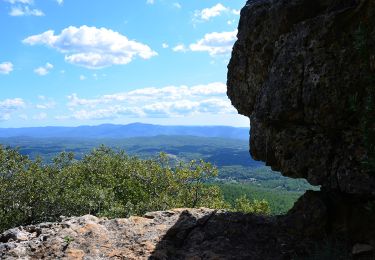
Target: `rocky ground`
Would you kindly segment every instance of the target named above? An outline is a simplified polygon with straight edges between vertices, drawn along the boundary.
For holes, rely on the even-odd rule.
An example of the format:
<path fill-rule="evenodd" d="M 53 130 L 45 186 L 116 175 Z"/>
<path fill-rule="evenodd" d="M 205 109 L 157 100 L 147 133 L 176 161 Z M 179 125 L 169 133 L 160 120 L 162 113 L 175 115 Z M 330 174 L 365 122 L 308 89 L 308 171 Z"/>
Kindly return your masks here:
<path fill-rule="evenodd" d="M 80 217 L 64 218 L 58 223 L 47 223 L 11 229 L 0 235 L 0 259 L 7 259 L 198 259 L 288 259 L 301 253 L 290 247 L 294 242 L 286 237 L 283 228 L 277 224 L 277 219 L 246 214 L 225 212 L 203 208 L 199 209 L 178 209 L 148 213 L 143 217 L 134 217 L 110 220 L 89 215 Z"/>
<path fill-rule="evenodd" d="M 44 223 L 11 229 L 0 235 L 0 259 L 141 259 L 189 259 L 193 260 L 208 259 L 274 259 L 375 259 L 373 245 L 357 243 L 352 247 L 351 252 L 347 252 L 347 245 L 343 245 L 339 241 L 327 240 L 323 242 L 306 237 L 300 230 L 307 227 L 294 225 L 304 219 L 299 215 L 292 214 L 288 217 L 267 217 L 255 215 L 220 211 L 204 208 L 198 209 L 175 209 L 168 211 L 151 212 L 142 217 L 134 217 L 119 219 L 98 218 L 91 215 L 87 215 L 80 217 L 62 218 L 62 222 L 50 223 Z"/>

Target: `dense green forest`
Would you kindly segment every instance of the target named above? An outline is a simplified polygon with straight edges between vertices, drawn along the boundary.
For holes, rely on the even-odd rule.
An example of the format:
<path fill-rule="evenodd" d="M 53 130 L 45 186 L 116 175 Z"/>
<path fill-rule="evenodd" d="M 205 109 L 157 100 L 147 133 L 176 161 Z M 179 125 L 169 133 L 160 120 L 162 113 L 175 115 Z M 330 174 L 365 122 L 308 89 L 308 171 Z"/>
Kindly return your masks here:
<path fill-rule="evenodd" d="M 283 214 L 292 207 L 294 203 L 303 193 L 303 192 L 294 191 L 274 190 L 253 185 L 238 183 L 219 183 L 218 186 L 222 192 L 226 202 L 233 206 L 235 205 L 236 200 L 242 196 L 246 196 L 248 198 L 267 201 L 269 205 L 271 214 Z"/>
<path fill-rule="evenodd" d="M 0 142 L 11 148 L 1 148 L 0 194 L 1 198 L 0 215 L 2 229 L 17 225 L 56 220 L 61 215 L 73 215 L 92 214 L 111 217 L 122 217 L 134 214 L 142 214 L 147 211 L 168 209 L 174 207 L 197 207 L 202 206 L 235 210 L 276 214 L 284 213 L 291 208 L 294 202 L 308 189 L 316 189 L 303 180 L 297 180 L 284 177 L 250 158 L 247 145 L 243 140 L 186 136 L 159 136 L 157 137 L 142 137 L 123 139 L 104 139 L 40 138 L 21 137 L 17 138 L 1 138 Z M 158 155 L 163 150 L 163 156 Z"/>
<path fill-rule="evenodd" d="M 209 163 L 202 161 L 179 162 L 171 164 L 168 156 L 161 154 L 153 159 L 141 159 L 128 155 L 122 151 L 115 151 L 109 148 L 102 146 L 92 151 L 79 160 L 74 160 L 74 153 L 62 153 L 53 158 L 53 162 L 49 164 L 43 163 L 40 159 L 32 160 L 13 149 L 0 147 L 0 232 L 8 228 L 47 221 L 57 221 L 61 215 L 70 216 L 89 214 L 108 217 L 126 217 L 132 215 L 142 215 L 148 211 L 165 210 L 172 208 L 191 207 L 205 207 L 263 214 L 270 214 L 270 208 L 268 202 L 262 199 L 250 199 L 245 196 L 240 196 L 230 203 L 225 201 L 221 190 L 218 186 L 207 183 L 212 178 L 217 176 L 217 169 Z"/>
<path fill-rule="evenodd" d="M 136 155 L 141 158 L 146 159 L 152 158 L 161 152 L 165 152 L 170 160 L 177 162 L 182 161 L 187 162 L 202 159 L 218 167 L 219 173 L 216 179 L 218 181 L 227 181 L 253 184 L 267 188 L 284 190 L 289 191 L 304 191 L 313 187 L 303 180 L 297 180 L 281 176 L 279 172 L 274 172 L 267 167 L 262 163 L 254 160 L 250 157 L 248 150 L 248 144 L 242 140 L 225 138 L 214 138 L 190 136 L 157 136 L 153 137 L 141 137 L 121 139 L 99 139 L 55 138 L 32 138 L 28 137 L 0 138 L 0 141 L 3 145 L 18 148 L 21 154 L 27 155 L 32 159 L 39 157 L 45 162 L 50 163 L 54 157 L 63 151 L 68 152 L 73 152 L 75 155 L 75 159 L 80 159 L 93 149 L 103 144 L 116 150 L 123 150 L 130 155 Z"/>

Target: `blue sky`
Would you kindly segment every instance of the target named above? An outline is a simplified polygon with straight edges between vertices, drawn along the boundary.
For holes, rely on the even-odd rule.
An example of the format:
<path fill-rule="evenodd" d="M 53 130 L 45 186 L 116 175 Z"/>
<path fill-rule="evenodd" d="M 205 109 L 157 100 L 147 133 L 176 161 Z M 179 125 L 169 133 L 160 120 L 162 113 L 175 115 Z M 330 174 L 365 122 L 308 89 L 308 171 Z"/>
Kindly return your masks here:
<path fill-rule="evenodd" d="M 249 122 L 247 118 L 239 116 L 226 97 L 226 81 L 227 67 L 233 43 L 236 39 L 239 11 L 246 1 L 240 0 L 213 1 L 209 0 L 63 0 L 0 0 L 0 32 L 3 36 L 0 43 L 0 127 L 15 127 L 56 125 L 71 126 L 88 124 L 93 125 L 108 123 L 124 124 L 135 122 L 175 125 L 219 125 L 248 126 Z"/>

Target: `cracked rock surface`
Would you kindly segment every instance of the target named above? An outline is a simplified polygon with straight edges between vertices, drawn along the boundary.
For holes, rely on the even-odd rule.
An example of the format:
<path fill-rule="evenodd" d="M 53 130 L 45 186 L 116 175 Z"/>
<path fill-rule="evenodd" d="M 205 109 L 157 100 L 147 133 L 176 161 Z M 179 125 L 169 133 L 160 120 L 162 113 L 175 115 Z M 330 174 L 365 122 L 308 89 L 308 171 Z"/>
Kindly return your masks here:
<path fill-rule="evenodd" d="M 253 215 L 212 210 L 212 209 L 202 208 L 198 209 L 177 209 L 148 213 L 143 217 L 134 217 L 110 220 L 89 215 L 78 217 L 64 218 L 60 223 L 45 223 L 12 229 L 5 232 L 0 236 L 0 259 L 279 259 L 291 253 L 288 244 L 294 246 L 294 242 L 286 239 L 285 232 L 277 223 L 276 218 L 267 218 Z"/>

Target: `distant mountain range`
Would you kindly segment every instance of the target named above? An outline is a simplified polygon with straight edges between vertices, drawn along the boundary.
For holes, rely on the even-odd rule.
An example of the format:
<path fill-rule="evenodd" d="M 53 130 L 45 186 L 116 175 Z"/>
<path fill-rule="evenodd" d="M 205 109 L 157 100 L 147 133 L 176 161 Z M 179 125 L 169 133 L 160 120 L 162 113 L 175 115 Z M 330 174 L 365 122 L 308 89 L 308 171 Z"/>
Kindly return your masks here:
<path fill-rule="evenodd" d="M 38 127 L 16 128 L 0 128 L 0 137 L 20 137 L 47 138 L 51 138 L 55 137 L 62 138 L 121 138 L 142 137 L 166 135 L 191 136 L 208 137 L 214 137 L 249 140 L 249 128 L 241 127 L 217 126 L 168 126 L 137 123 L 131 123 L 133 124 L 124 125 L 104 124 L 96 126 L 61 127 Z"/>

